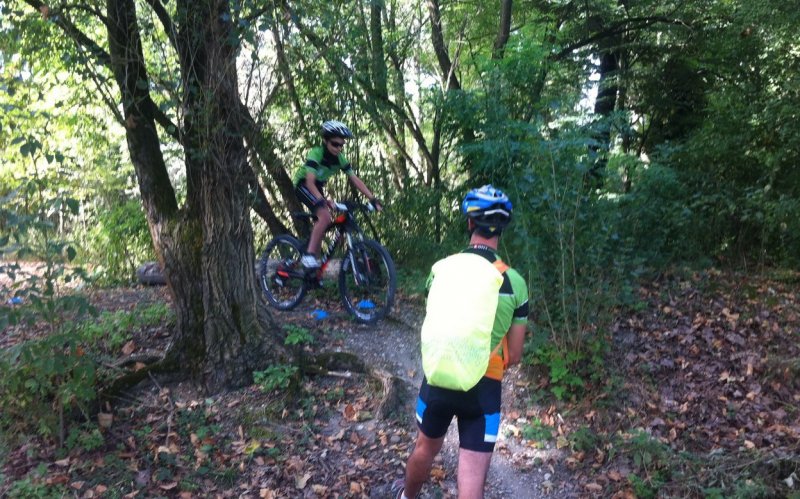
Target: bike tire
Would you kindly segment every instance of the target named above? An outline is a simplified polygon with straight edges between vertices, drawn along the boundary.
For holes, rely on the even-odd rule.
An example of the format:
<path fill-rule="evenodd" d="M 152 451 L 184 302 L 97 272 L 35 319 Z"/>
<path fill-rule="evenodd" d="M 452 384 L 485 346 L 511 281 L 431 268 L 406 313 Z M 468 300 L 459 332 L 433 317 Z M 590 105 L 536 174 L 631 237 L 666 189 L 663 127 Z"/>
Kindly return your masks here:
<path fill-rule="evenodd" d="M 273 238 L 267 245 L 261 255 L 259 262 L 259 283 L 270 305 L 279 310 L 291 310 L 301 303 L 307 291 L 307 283 L 304 277 L 301 261 L 303 252 L 301 242 L 291 235 L 285 234 Z"/>
<path fill-rule="evenodd" d="M 345 308 L 358 322 L 369 324 L 373 323 L 383 318 L 390 313 L 393 303 L 396 290 L 396 273 L 393 261 L 387 250 L 374 240 L 368 239 L 354 243 L 351 249 L 344 256 L 339 275 L 339 289 L 341 298 Z"/>

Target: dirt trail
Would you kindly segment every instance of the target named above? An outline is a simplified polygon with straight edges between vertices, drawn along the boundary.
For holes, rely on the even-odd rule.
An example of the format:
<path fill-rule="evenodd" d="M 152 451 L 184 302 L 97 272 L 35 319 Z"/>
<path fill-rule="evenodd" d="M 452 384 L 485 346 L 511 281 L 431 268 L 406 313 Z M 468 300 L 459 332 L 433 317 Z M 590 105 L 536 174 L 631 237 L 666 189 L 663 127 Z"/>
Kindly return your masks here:
<path fill-rule="evenodd" d="M 526 405 L 529 398 L 528 383 L 523 382 L 517 369 L 513 367 L 506 375 L 503 386 L 503 416 L 498 443 L 491 463 L 486 492 L 486 498 L 532 498 L 552 496 L 553 491 L 559 497 L 578 496 L 570 490 L 569 480 L 565 479 L 568 472 L 559 464 L 562 460 L 561 451 L 553 449 L 536 449 L 528 442 L 517 436 L 520 427 L 525 424 Z M 410 387 L 411 397 L 415 397 L 422 378 L 419 335 L 423 312 L 419 306 L 405 303 L 401 300 L 389 318 L 372 327 L 357 326 L 344 338 L 344 348 L 408 382 Z M 433 466 L 443 468 L 447 477 L 443 482 L 444 492 L 455 497 L 458 448 L 458 437 L 455 421 L 447 434 L 440 461 Z M 409 412 L 407 424 L 416 431 L 413 414 Z M 518 420 L 511 420 L 515 415 Z M 414 442 L 409 442 L 410 449 Z"/>

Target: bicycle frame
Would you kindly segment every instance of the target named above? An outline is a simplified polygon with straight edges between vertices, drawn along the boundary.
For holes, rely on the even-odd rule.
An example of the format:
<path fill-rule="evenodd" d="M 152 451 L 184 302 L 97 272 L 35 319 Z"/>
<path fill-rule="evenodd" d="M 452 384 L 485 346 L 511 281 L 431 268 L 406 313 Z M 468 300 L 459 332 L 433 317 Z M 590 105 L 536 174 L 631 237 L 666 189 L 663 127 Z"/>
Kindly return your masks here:
<path fill-rule="evenodd" d="M 350 259 L 351 268 L 355 269 L 356 267 L 352 251 L 347 251 L 353 248 L 354 241 L 361 241 L 364 239 L 363 232 L 358 225 L 353 214 L 352 205 L 336 202 L 335 206 L 339 212 L 333 219 L 331 226 L 326 230 L 326 234 L 332 231 L 334 235 L 329 239 L 327 249 L 321 256 L 321 265 L 316 277 L 321 278 L 334 254 L 344 241 L 344 255 L 349 255 Z M 355 271 L 354 276 L 358 285 L 362 284 L 363 277 Z M 303 212 L 302 216 L 310 218 L 316 218 L 314 214 Z"/>

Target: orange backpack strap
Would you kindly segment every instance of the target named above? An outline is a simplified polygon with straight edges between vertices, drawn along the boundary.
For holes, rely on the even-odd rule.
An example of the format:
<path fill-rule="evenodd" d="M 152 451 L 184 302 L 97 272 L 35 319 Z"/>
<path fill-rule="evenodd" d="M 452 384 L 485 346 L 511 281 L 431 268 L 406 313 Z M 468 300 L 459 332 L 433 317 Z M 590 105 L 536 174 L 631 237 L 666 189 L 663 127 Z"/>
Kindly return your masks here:
<path fill-rule="evenodd" d="M 504 371 L 508 366 L 508 346 L 507 337 L 505 335 L 500 342 L 495 348 L 490 355 L 489 364 L 486 374 L 487 377 L 498 380 L 502 380 Z M 500 273 L 504 274 L 510 267 L 499 258 L 492 263 Z M 499 354 L 502 348 L 502 356 Z"/>
<path fill-rule="evenodd" d="M 500 273 L 503 274 L 510 268 L 507 264 L 500 259 L 499 258 L 493 262 L 493 264 Z"/>

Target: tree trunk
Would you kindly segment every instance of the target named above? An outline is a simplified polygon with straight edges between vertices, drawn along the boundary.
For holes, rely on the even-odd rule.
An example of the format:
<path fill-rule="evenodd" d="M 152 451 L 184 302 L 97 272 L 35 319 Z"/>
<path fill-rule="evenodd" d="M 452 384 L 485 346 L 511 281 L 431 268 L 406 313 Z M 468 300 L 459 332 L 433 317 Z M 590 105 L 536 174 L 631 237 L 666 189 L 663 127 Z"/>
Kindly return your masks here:
<path fill-rule="evenodd" d="M 493 45 L 492 58 L 495 59 L 502 59 L 504 54 L 504 50 L 509 38 L 510 34 L 512 11 L 512 0 L 501 0 L 500 22 L 498 32 Z"/>
<path fill-rule="evenodd" d="M 249 218 L 249 179 L 253 175 L 248 165 L 240 126 L 235 111 L 239 109 L 234 47 L 228 45 L 230 26 L 224 20 L 228 3 L 216 1 L 178 2 L 178 45 L 184 89 L 184 139 L 187 187 L 186 205 L 179 209 L 167 172 L 149 103 L 149 78 L 145 68 L 136 16 L 134 0 L 108 0 L 108 25 L 112 67 L 121 91 L 128 146 L 136 172 L 154 244 L 163 266 L 176 311 L 177 327 L 167 358 L 190 374 L 210 392 L 251 383 L 250 372 L 277 357 L 275 331 L 255 281 L 253 239 Z"/>
<path fill-rule="evenodd" d="M 449 56 L 448 49 L 444 39 L 440 8 L 438 0 L 428 0 L 428 7 L 431 25 L 431 35 L 434 52 L 437 58 L 442 76 L 442 80 L 446 90 L 459 90 L 461 86 L 457 78 Z"/>

